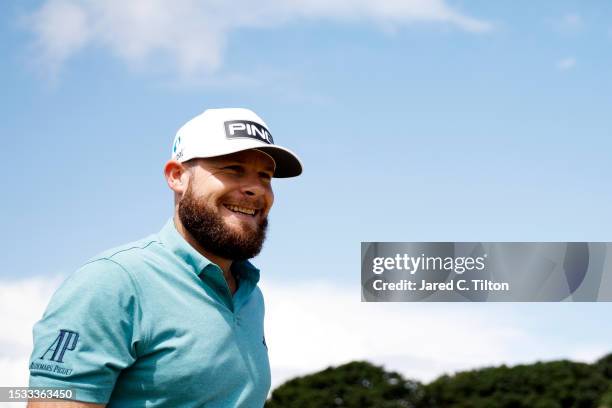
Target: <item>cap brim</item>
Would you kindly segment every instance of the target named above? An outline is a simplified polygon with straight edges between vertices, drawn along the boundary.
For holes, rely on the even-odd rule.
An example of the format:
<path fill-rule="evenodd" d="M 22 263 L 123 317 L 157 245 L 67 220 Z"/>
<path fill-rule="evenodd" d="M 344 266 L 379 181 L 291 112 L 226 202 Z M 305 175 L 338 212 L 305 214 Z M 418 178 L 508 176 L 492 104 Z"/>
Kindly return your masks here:
<path fill-rule="evenodd" d="M 277 145 L 272 145 L 261 142 L 252 140 L 241 140 L 235 139 L 233 145 L 223 146 L 224 148 L 217 151 L 207 151 L 204 153 L 191 150 L 190 154 L 186 154 L 178 161 L 183 162 L 196 158 L 205 158 L 221 156 L 247 150 L 258 150 L 270 156 L 275 162 L 275 171 L 272 177 L 279 178 L 286 178 L 298 176 L 302 173 L 302 165 L 297 155 L 288 149 Z"/>
<path fill-rule="evenodd" d="M 259 150 L 267 154 L 273 158 L 276 165 L 273 177 L 278 178 L 286 178 L 299 176 L 302 172 L 302 164 L 298 157 L 288 149 L 279 146 L 271 145 L 269 146 L 263 146 L 254 148 L 255 150 Z"/>

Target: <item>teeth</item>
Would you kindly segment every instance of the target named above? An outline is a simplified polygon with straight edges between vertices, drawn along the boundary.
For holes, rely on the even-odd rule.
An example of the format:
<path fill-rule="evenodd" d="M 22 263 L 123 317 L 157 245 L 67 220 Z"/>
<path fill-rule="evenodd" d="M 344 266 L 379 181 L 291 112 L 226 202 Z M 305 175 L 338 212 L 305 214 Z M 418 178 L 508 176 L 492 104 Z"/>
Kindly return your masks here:
<path fill-rule="evenodd" d="M 254 215 L 256 211 L 252 209 L 247 208 L 233 205 L 226 205 L 226 207 L 232 211 L 237 212 L 238 212 L 250 215 Z"/>

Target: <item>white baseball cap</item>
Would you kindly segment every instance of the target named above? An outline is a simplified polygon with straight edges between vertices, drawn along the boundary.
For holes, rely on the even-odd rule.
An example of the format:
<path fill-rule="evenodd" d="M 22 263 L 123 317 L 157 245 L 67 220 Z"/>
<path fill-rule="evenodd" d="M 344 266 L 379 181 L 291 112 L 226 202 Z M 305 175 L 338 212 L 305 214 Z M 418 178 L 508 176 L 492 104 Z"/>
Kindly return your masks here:
<path fill-rule="evenodd" d="M 288 149 L 274 144 L 274 140 L 265 122 L 256 114 L 250 110 L 242 108 L 224 108 L 220 109 L 209 109 L 189 121 L 179 129 L 174 140 L 172 151 L 172 159 L 182 162 L 195 158 L 205 158 L 219 156 L 251 149 L 262 151 L 272 157 L 276 165 L 273 177 L 283 178 L 298 176 L 302 171 L 302 165 L 298 157 Z"/>

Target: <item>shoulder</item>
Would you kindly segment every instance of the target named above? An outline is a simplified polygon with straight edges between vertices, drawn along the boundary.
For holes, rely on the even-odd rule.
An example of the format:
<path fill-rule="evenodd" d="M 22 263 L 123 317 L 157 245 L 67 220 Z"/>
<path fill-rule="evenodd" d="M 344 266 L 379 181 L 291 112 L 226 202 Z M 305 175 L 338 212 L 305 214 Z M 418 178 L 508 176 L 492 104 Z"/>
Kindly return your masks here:
<path fill-rule="evenodd" d="M 94 271 L 101 269 L 99 268 L 117 270 L 123 279 L 128 278 L 133 279 L 138 270 L 150 261 L 155 255 L 155 248 L 161 244 L 157 234 L 153 234 L 141 239 L 108 249 L 96 255 L 85 262 L 78 272 L 83 270 Z M 115 274 L 111 273 L 111 277 Z"/>
<path fill-rule="evenodd" d="M 148 237 L 106 250 L 89 259 L 71 274 L 67 278 L 58 290 L 58 294 L 78 292 L 82 294 L 94 292 L 101 296 L 107 294 L 132 293 L 138 291 L 134 271 L 147 259 L 148 248 L 159 242 L 155 234 Z"/>
<path fill-rule="evenodd" d="M 85 265 L 99 261 L 109 260 L 123 266 L 127 266 L 135 262 L 141 261 L 149 255 L 153 247 L 161 243 L 157 234 L 152 234 L 147 237 L 105 250 L 88 260 Z"/>
<path fill-rule="evenodd" d="M 49 304 L 50 309 L 68 307 L 74 310 L 79 304 L 88 310 L 92 306 L 105 308 L 109 304 L 115 303 L 124 305 L 129 299 L 135 297 L 138 291 L 132 277 L 121 265 L 106 258 L 99 258 L 86 263 L 67 277 L 54 294 Z"/>

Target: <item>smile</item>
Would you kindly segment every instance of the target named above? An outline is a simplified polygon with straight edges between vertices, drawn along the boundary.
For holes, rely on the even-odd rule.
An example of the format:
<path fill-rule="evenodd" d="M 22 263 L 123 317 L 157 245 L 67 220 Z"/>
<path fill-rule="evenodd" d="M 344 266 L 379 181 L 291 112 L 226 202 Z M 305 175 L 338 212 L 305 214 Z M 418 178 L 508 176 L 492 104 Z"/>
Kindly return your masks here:
<path fill-rule="evenodd" d="M 247 215 L 254 216 L 258 211 L 259 210 L 239 206 L 228 204 L 224 204 L 225 207 L 231 211 L 237 213 L 245 214 Z"/>

